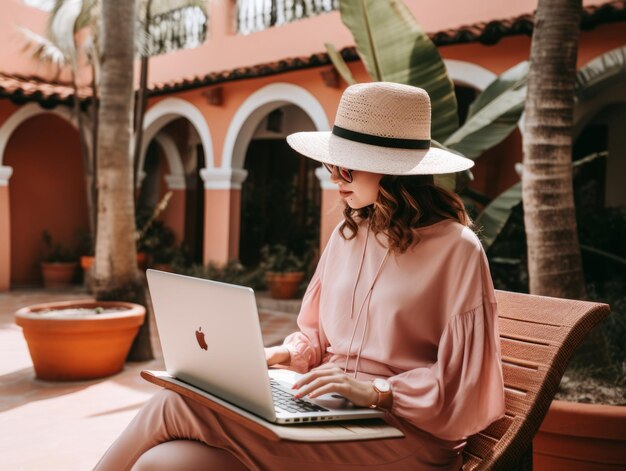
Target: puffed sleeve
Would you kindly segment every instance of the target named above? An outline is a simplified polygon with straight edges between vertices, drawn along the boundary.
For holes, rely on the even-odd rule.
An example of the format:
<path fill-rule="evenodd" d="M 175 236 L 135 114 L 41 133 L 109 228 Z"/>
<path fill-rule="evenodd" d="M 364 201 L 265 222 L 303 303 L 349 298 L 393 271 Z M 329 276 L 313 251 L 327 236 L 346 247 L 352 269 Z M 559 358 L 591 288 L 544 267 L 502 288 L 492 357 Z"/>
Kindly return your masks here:
<path fill-rule="evenodd" d="M 291 357 L 291 363 L 287 368 L 303 374 L 321 363 L 325 353 L 327 345 L 320 327 L 319 316 L 320 295 L 322 287 L 322 277 L 326 259 L 330 250 L 331 241 L 330 240 L 319 261 L 316 270 L 306 290 L 297 320 L 299 331 L 291 334 L 286 337 L 283 344 L 290 351 Z"/>
<path fill-rule="evenodd" d="M 393 393 L 392 413 L 409 421 L 419 428 L 443 439 L 452 440 L 462 439 L 481 430 L 504 414 L 504 393 L 500 357 L 497 321 L 497 306 L 493 298 L 483 296 L 483 302 L 471 309 L 456 315 L 449 320 L 442 334 L 435 363 L 429 366 L 410 370 L 389 378 Z"/>

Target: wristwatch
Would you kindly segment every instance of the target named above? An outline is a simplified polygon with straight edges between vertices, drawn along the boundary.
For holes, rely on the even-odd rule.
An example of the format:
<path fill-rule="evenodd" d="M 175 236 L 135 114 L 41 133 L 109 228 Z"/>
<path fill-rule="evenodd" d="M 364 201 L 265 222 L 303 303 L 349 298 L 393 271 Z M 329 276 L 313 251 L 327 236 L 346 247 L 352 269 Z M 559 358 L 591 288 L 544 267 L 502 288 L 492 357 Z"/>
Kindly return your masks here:
<path fill-rule="evenodd" d="M 390 383 L 386 380 L 381 378 L 375 378 L 372 382 L 373 389 L 377 392 L 378 396 L 377 402 L 369 406 L 371 408 L 385 408 L 384 405 L 388 405 L 392 395 Z"/>

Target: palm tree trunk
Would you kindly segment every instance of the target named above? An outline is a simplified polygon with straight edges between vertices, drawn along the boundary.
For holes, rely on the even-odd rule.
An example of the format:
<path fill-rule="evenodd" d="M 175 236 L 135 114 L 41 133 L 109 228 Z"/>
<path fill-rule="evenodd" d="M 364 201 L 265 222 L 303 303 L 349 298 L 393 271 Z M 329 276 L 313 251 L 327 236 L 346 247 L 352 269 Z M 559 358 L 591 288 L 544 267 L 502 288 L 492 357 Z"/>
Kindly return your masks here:
<path fill-rule="evenodd" d="M 146 108 L 147 96 L 148 66 L 149 58 L 146 56 L 141 58 L 139 88 L 137 92 L 137 101 L 135 109 L 135 134 L 133 166 L 134 184 L 135 189 L 138 189 L 138 180 L 139 174 L 142 169 L 139 168 L 143 138 L 143 126 Z"/>
<path fill-rule="evenodd" d="M 98 217 L 94 274 L 94 291 L 98 300 L 113 299 L 141 302 L 145 299 L 144 289 L 137 272 L 132 162 L 131 157 L 131 148 L 134 75 L 134 36 L 137 4 L 135 0 L 108 0 L 102 3 L 102 46 L 99 122 L 97 150 L 98 196 Z M 132 347 L 130 360 L 142 360 L 152 358 L 147 319 Z"/>
<path fill-rule="evenodd" d="M 572 136 L 574 105 L 574 90 L 579 30 L 582 6 L 582 0 L 539 0 L 532 41 L 524 129 L 524 167 L 522 183 L 523 193 L 524 219 L 527 239 L 530 286 L 530 293 L 559 297 L 578 299 L 587 298 L 581 261 L 575 214 L 572 178 Z"/>
<path fill-rule="evenodd" d="M 76 119 L 79 137 L 79 141 L 83 167 L 83 173 L 85 177 L 86 194 L 90 235 L 95 235 L 96 219 L 95 200 L 93 196 L 92 189 L 94 182 L 94 169 L 92 155 L 87 144 L 86 137 L 87 130 L 81 111 L 77 79 L 74 69 L 72 69 L 72 82 L 74 94 L 73 103 L 73 109 Z M 95 146 L 95 141 L 92 145 Z"/>

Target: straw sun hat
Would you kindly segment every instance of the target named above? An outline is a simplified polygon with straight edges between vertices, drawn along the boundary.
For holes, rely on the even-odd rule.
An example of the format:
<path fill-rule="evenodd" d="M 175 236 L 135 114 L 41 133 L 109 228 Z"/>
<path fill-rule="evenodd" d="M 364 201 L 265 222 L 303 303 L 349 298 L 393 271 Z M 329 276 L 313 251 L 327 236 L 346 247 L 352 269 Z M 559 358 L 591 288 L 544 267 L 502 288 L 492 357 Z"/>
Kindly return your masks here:
<path fill-rule="evenodd" d="M 342 95 L 332 132 L 297 132 L 286 137 L 289 145 L 301 154 L 320 162 L 357 170 L 388 175 L 408 175 L 453 173 L 468 169 L 474 165 L 473 161 L 444 150 L 431 147 L 431 111 L 430 98 L 425 90 L 412 86 L 388 82 L 374 82 L 349 86 Z"/>

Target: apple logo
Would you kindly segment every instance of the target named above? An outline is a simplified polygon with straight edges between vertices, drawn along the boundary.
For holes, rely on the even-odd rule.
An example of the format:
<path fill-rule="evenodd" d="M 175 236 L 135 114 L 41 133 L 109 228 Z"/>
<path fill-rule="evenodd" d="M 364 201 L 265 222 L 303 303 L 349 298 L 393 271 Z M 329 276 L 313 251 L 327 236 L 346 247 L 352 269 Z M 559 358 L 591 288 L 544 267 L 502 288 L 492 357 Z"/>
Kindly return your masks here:
<path fill-rule="evenodd" d="M 201 331 L 201 327 L 199 327 L 199 328 L 195 333 L 197 341 L 201 349 L 208 350 L 208 346 L 205 340 L 205 336 L 204 332 Z"/>

